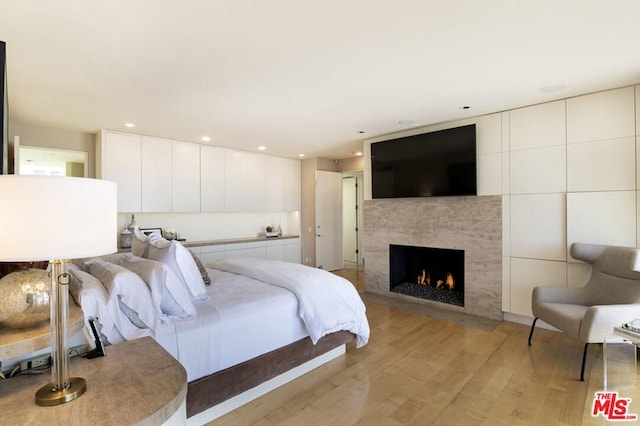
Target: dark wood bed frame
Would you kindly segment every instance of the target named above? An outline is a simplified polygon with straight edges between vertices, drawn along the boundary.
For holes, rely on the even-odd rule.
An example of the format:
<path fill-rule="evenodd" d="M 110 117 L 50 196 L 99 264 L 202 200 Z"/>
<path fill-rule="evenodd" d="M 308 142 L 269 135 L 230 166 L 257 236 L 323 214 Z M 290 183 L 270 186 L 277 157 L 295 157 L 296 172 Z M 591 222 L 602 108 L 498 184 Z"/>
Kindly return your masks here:
<path fill-rule="evenodd" d="M 191 417 L 265 382 L 308 361 L 351 341 L 355 337 L 351 332 L 341 331 L 324 336 L 314 346 L 309 337 L 303 339 L 245 362 L 202 378 L 193 381 L 188 384 L 187 401 L 187 417 Z"/>

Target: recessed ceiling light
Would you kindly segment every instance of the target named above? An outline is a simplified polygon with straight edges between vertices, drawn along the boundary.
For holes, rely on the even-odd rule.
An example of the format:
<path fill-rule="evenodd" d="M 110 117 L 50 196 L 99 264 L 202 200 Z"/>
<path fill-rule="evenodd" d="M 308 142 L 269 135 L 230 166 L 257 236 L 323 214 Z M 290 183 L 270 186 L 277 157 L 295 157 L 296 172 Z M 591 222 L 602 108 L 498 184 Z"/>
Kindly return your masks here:
<path fill-rule="evenodd" d="M 398 124 L 405 126 L 413 126 L 417 124 L 416 120 L 412 119 L 404 119 L 398 121 Z"/>
<path fill-rule="evenodd" d="M 125 123 L 125 125 L 124 123 L 125 127 L 129 128 L 133 128 L 137 126 L 133 123 Z"/>
<path fill-rule="evenodd" d="M 356 156 L 362 156 L 363 154 L 362 152 L 358 151 L 354 153 Z"/>
<path fill-rule="evenodd" d="M 212 139 L 208 136 L 203 136 L 202 135 L 201 140 L 205 142 L 208 142 Z"/>
<path fill-rule="evenodd" d="M 259 145 L 258 150 L 263 151 L 267 150 L 266 149 L 266 147 L 264 146 L 260 146 Z"/>
<path fill-rule="evenodd" d="M 540 92 L 545 93 L 553 92 L 562 90 L 566 88 L 566 84 L 550 84 L 552 85 L 547 85 L 540 88 Z"/>
<path fill-rule="evenodd" d="M 302 158 L 306 156 L 305 155 L 304 153 L 300 153 L 299 152 L 298 157 Z"/>
<path fill-rule="evenodd" d="M 462 110 L 466 110 L 471 109 L 471 106 L 467 105 L 464 105 L 459 108 Z"/>
<path fill-rule="evenodd" d="M 362 130 L 360 130 L 359 129 L 358 134 L 363 134 L 366 132 Z"/>

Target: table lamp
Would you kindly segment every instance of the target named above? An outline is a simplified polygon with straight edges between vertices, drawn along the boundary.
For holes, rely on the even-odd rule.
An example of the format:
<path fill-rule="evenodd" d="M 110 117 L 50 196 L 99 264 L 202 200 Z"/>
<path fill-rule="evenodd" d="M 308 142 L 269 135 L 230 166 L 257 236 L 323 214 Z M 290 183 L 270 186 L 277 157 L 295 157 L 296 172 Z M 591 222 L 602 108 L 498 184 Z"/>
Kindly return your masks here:
<path fill-rule="evenodd" d="M 115 183 L 102 180 L 65 177 L 0 175 L 0 196 L 2 200 L 0 219 L 0 233 L 2 240 L 0 247 L 0 261 L 15 262 L 49 260 L 51 267 L 50 277 L 51 291 L 50 309 L 52 382 L 39 389 L 36 394 L 37 405 L 52 406 L 68 402 L 83 394 L 87 387 L 85 379 L 69 376 L 69 361 L 67 337 L 68 307 L 68 288 L 69 276 L 66 265 L 70 259 L 108 254 L 117 251 L 117 188 Z"/>

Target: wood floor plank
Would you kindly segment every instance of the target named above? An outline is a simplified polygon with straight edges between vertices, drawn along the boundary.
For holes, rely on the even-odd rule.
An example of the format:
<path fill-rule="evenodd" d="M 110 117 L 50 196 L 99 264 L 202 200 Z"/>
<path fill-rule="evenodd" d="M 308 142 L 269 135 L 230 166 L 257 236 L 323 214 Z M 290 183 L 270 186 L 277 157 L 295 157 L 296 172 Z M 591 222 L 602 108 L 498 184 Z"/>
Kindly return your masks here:
<path fill-rule="evenodd" d="M 590 412 L 594 395 L 603 387 L 602 345 L 590 345 L 585 382 L 578 381 L 583 344 L 561 333 L 540 329 L 536 329 L 531 348 L 526 344 L 530 327 L 514 323 L 481 321 L 476 328 L 471 317 L 456 319 L 450 314 L 431 317 L 415 308 L 407 309 L 404 301 L 400 309 L 375 297 L 364 297 L 371 329 L 369 344 L 359 350 L 350 342 L 345 355 L 215 421 L 210 425 L 387 425 L 391 426 L 408 425 L 602 425 L 603 417 L 593 418 Z M 640 386 L 624 389 L 625 394 L 632 398 L 631 411 L 640 414 Z M 358 286 L 364 282 L 359 276 Z"/>

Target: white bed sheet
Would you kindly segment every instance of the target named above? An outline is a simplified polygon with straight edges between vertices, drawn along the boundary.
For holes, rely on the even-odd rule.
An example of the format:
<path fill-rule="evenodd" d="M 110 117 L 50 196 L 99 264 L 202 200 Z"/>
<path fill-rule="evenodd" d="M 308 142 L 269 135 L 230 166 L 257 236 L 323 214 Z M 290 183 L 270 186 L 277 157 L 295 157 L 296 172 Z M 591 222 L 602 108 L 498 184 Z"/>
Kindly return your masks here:
<path fill-rule="evenodd" d="M 294 342 L 308 336 L 308 332 L 298 313 L 298 302 L 296 297 L 291 291 L 232 273 L 207 268 L 212 281 L 207 288 L 208 300 L 194 302 L 198 312 L 196 319 L 159 325 L 155 334 L 156 340 L 184 366 L 187 371 L 188 381 L 192 381 L 248 360 Z"/>

